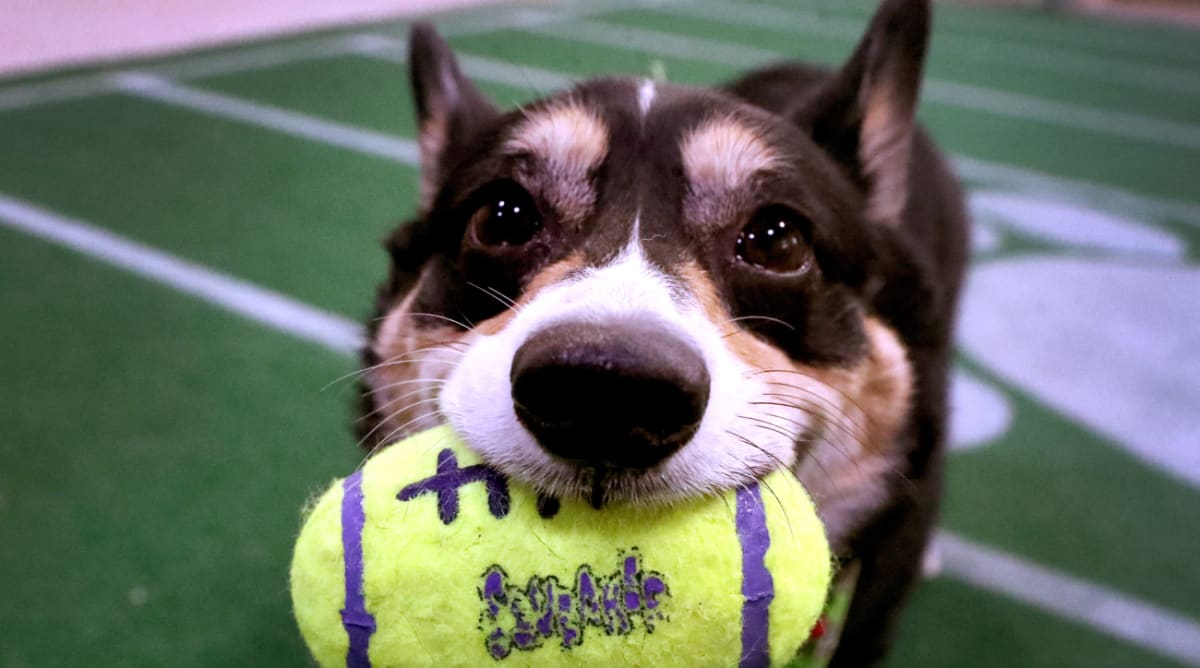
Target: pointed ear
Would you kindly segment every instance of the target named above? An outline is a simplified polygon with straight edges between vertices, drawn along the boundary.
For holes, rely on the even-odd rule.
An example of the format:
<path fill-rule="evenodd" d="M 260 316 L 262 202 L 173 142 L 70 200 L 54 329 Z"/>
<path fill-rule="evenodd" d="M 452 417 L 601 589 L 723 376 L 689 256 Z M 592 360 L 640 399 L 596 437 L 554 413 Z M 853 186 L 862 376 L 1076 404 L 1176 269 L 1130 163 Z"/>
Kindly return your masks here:
<path fill-rule="evenodd" d="M 462 73 L 450 48 L 430 23 L 413 24 L 409 38 L 409 58 L 410 80 L 419 123 L 420 207 L 423 212 L 428 210 L 440 185 L 476 130 L 497 114 L 495 107 Z"/>
<path fill-rule="evenodd" d="M 868 191 L 866 214 L 870 220 L 897 225 L 903 214 L 907 200 L 910 152 L 920 85 L 930 29 L 930 0 L 885 0 L 877 11 L 857 48 L 845 65 L 804 104 L 793 118 L 798 124 L 811 130 L 813 138 L 845 165 Z"/>

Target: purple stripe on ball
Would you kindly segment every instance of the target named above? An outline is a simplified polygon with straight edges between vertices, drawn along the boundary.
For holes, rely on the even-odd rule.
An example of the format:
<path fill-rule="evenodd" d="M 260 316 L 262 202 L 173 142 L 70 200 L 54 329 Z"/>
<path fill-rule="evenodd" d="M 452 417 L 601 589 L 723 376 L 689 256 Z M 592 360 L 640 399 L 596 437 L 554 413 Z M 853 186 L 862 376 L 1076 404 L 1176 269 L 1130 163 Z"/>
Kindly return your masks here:
<path fill-rule="evenodd" d="M 349 645 L 346 664 L 348 668 L 371 668 L 368 652 L 370 637 L 376 629 L 375 619 L 366 609 L 363 580 L 364 574 L 362 537 L 365 515 L 361 485 L 362 470 L 360 470 L 344 480 L 341 514 L 345 577 L 345 605 L 341 612 L 342 621 L 349 639 Z"/>
<path fill-rule="evenodd" d="M 770 536 L 759 486 L 755 485 L 738 489 L 736 493 L 736 528 L 742 551 L 742 569 L 743 577 L 742 592 L 744 599 L 742 613 L 742 650 L 738 668 L 762 668 L 770 665 L 769 640 L 769 609 L 774 597 L 773 579 L 765 563 L 765 557 L 770 544 Z"/>

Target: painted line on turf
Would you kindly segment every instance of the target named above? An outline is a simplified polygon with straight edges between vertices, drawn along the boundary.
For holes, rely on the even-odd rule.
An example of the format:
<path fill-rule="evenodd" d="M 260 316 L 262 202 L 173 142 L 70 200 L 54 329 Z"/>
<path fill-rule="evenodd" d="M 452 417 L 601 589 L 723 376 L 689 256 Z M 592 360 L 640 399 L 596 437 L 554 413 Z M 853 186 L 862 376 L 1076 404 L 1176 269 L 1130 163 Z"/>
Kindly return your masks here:
<path fill-rule="evenodd" d="M 1085 129 L 1102 134 L 1169 146 L 1200 150 L 1200 126 L 1132 113 L 1102 110 L 1083 105 L 1055 101 L 955 82 L 926 78 L 923 84 L 924 99 L 946 105 L 992 115 L 1004 116 L 1071 129 Z M 786 53 L 739 44 L 582 19 L 563 25 L 528 27 L 525 31 L 561 39 L 573 39 L 603 46 L 743 68 L 789 59 Z"/>
<path fill-rule="evenodd" d="M 935 31 L 967 39 L 1002 39 L 1014 44 L 1013 48 L 1032 47 L 1056 47 L 1083 55 L 1102 54 L 1109 57 L 1133 57 L 1150 66 L 1168 62 L 1185 69 L 1200 65 L 1191 29 L 1185 26 L 1174 28 L 1162 23 L 1157 25 L 1145 24 L 1144 38 L 1127 41 L 1115 37 L 1113 29 L 1124 33 L 1123 22 L 1098 16 L 1071 15 L 1065 12 L 1033 11 L 1032 2 L 1020 11 L 963 11 L 958 7 L 946 12 L 935 6 Z M 878 7 L 878 0 L 862 3 L 839 0 L 835 2 L 810 2 L 806 0 L 757 0 L 758 4 L 777 6 L 809 5 L 826 12 L 850 18 L 858 17 L 864 24 Z M 1139 30 L 1135 22 L 1125 23 L 1129 27 Z M 1049 10 L 1049 3 L 1043 1 L 1040 6 Z M 1153 41 L 1153 49 L 1145 48 L 1148 41 Z M 1163 31 L 1172 31 L 1175 35 L 1164 35 Z"/>
<path fill-rule="evenodd" d="M 335 57 L 354 53 L 356 32 L 283 44 L 270 43 L 260 46 L 242 48 L 228 53 L 213 53 L 175 58 L 166 63 L 136 68 L 141 72 L 172 78 L 194 78 L 242 72 Z M 112 76 L 123 71 L 119 69 L 0 87 L 0 112 L 23 109 L 115 92 Z M 642 0 L 633 0 L 628 2 L 613 2 L 590 5 L 572 5 L 569 10 L 555 12 L 517 8 L 499 11 L 492 9 L 484 16 L 462 17 L 439 26 L 439 31 L 448 36 L 476 34 L 515 28 L 526 28 L 619 10 L 627 6 L 640 6 Z"/>
<path fill-rule="evenodd" d="M 265 128 L 286 134 L 407 164 L 417 164 L 418 148 L 413 141 L 365 129 L 355 128 L 304 114 L 178 84 L 154 75 L 126 71 L 113 77 L 119 89 L 124 93 Z"/>
<path fill-rule="evenodd" d="M 363 339 L 360 325 L 340 316 L 308 305 L 252 283 L 235 278 L 152 247 L 123 237 L 95 225 L 76 219 L 69 218 L 7 195 L 0 194 L 0 224 L 61 246 L 198 298 L 250 320 L 299 339 L 314 343 L 341 354 L 347 354 L 358 349 Z"/>
<path fill-rule="evenodd" d="M 516 88 L 531 89 L 543 94 L 569 87 L 583 78 L 573 77 L 565 73 L 524 66 L 516 66 L 504 61 L 459 52 L 457 57 L 461 70 L 472 79 L 510 86 Z M 397 63 L 407 63 L 407 40 L 379 34 L 365 33 L 354 37 L 353 45 L 356 55 Z"/>
<path fill-rule="evenodd" d="M 1104 83 L 1114 83 L 1176 93 L 1200 96 L 1200 75 L 1185 69 L 1147 63 L 1131 63 L 1123 60 L 1086 54 L 1060 47 L 1039 46 L 993 37 L 966 37 L 934 30 L 934 52 L 947 59 L 970 60 L 988 66 L 1000 64 L 1054 74 L 1064 74 L 1091 78 Z M 853 42 L 859 39 L 867 25 L 867 19 L 833 15 L 826 11 L 818 12 L 744 2 L 735 5 L 716 2 L 688 2 L 646 7 L 650 11 L 731 23 L 784 34 L 804 34 Z"/>
<path fill-rule="evenodd" d="M 384 158 L 407 165 L 416 165 L 418 148 L 413 140 L 331 121 L 300 113 L 176 83 L 146 73 L 127 72 L 115 75 L 115 85 L 125 92 L 147 99 L 245 123 L 263 128 Z M 991 183 L 1059 199 L 1065 197 L 1174 220 L 1200 228 L 1200 204 L 1142 195 L 1122 189 L 1054 176 L 1028 169 L 1008 166 L 964 156 L 953 156 L 959 175 L 966 179 Z M 484 81 L 544 90 L 564 88 L 575 79 L 566 73 L 514 65 L 503 61 L 462 53 L 459 62 L 469 75 Z M 347 43 L 348 54 L 403 62 L 406 43 L 403 39 L 367 33 L 353 36 Z"/>
<path fill-rule="evenodd" d="M 312 342 L 340 354 L 351 355 L 363 344 L 362 326 L 340 315 L 321 310 L 255 284 L 216 271 L 78 219 L 68 217 L 0 193 L 0 224 L 61 246 L 200 299 L 222 309 L 304 341 Z M 945 531 L 938 535 L 938 549 L 945 573 L 950 577 L 1021 601 L 1164 655 L 1200 662 L 1200 625 L 1176 613 L 1099 585 L 1071 577 L 991 547 L 976 544 Z"/>
<path fill-rule="evenodd" d="M 1193 665 L 1200 665 L 1200 623 L 1172 611 L 1062 573 L 1000 550 L 972 542 L 948 532 L 940 532 L 934 540 L 940 555 L 944 574 L 962 582 L 1015 599 L 1027 605 L 1083 624 L 1155 654 Z"/>
<path fill-rule="evenodd" d="M 1124 212 L 1138 213 L 1160 219 L 1174 220 L 1195 227 L 1200 227 L 1200 204 L 1188 201 L 1144 195 L 1122 188 L 1048 174 L 1040 171 L 982 160 L 955 153 L 951 158 L 960 177 L 968 180 L 999 185 L 1028 194 L 1039 194 L 1050 200 L 1068 199 L 1088 203 L 1094 207 L 1110 207 Z"/>

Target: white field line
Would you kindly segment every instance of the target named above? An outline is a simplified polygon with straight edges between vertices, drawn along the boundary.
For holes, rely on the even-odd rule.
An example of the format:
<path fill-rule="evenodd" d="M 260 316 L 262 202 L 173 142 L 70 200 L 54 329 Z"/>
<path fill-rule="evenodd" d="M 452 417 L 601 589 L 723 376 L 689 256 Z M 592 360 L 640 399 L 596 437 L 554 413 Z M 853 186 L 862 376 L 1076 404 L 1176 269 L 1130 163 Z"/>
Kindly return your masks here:
<path fill-rule="evenodd" d="M 1171 220 L 1200 228 L 1200 204 L 1188 201 L 1143 195 L 1121 188 L 1057 176 L 1034 170 L 995 163 L 962 155 L 952 155 L 952 160 L 960 177 L 967 180 L 1004 187 L 1025 193 L 1041 195 L 1050 200 L 1066 199 L 1100 209 L 1114 209 L 1118 212 L 1146 216 L 1159 220 Z"/>
<path fill-rule="evenodd" d="M 0 224 L 58 245 L 200 299 L 218 307 L 301 340 L 312 342 L 341 354 L 352 355 L 364 340 L 361 327 L 351 320 L 305 304 L 255 284 L 237 279 L 111 232 L 87 222 L 66 217 L 0 193 Z M 1149 651 L 1193 663 L 1200 663 L 1200 625 L 1186 617 L 1096 584 L 1077 579 L 995 549 L 943 532 L 936 538 L 944 572 L 952 578 L 993 591 L 1124 640 Z"/>
<path fill-rule="evenodd" d="M 1195 666 L 1200 664 L 1200 623 L 1172 611 L 1040 565 L 997 549 L 974 543 L 950 533 L 942 532 L 935 538 L 945 575 L 979 588 L 998 593 L 1054 615 L 1075 621 L 1152 653 Z"/>
<path fill-rule="evenodd" d="M 323 120 L 312 116 L 178 84 L 157 76 L 133 72 L 112 75 L 119 89 L 128 94 L 233 120 L 294 136 L 406 164 L 416 164 L 418 160 L 418 149 L 415 142 L 386 134 Z"/>
<path fill-rule="evenodd" d="M 410 165 L 416 165 L 418 150 L 413 140 L 322 119 L 312 116 L 188 86 L 143 73 L 128 72 L 114 75 L 114 87 L 132 95 L 217 116 Z M 1111 207 L 1128 212 L 1174 220 L 1200 227 L 1200 204 L 1141 195 L 1121 189 L 1058 177 L 1026 169 L 997 164 L 964 156 L 956 156 L 955 161 L 960 175 L 970 180 L 999 185 L 1029 193 Z M 574 79 L 566 73 L 514 65 L 503 61 L 460 53 L 460 64 L 468 74 L 481 80 L 544 91 L 569 86 Z M 404 57 L 405 40 L 382 35 L 362 34 L 347 38 L 347 53 L 402 62 Z"/>
<path fill-rule="evenodd" d="M 53 243 L 208 302 L 220 308 L 299 339 L 315 343 L 335 352 L 346 354 L 358 349 L 362 341 L 362 332 L 358 324 L 257 285 L 227 275 L 121 236 L 87 222 L 69 218 L 0 193 L 0 224 Z"/>
<path fill-rule="evenodd" d="M 1097 81 L 1191 95 L 1200 95 L 1200 75 L 1187 69 L 1143 63 L 1130 63 L 1125 60 L 1082 53 L 1061 47 L 1031 45 L 1001 38 L 960 36 L 953 33 L 934 31 L 934 52 L 956 60 L 970 60 L 986 66 L 1000 64 L 1044 72 L 1091 78 Z M 658 11 L 737 24 L 784 34 L 802 34 L 853 41 L 859 38 L 866 26 L 866 20 L 802 10 L 744 2 L 733 4 L 707 2 L 668 3 L 650 8 Z"/>
<path fill-rule="evenodd" d="M 1099 133 L 1169 146 L 1200 150 L 1200 126 L 1142 115 L 1096 109 L 1088 106 L 1055 101 L 964 84 L 927 78 L 924 83 L 924 97 L 929 101 L 982 113 L 1016 118 L 1071 129 L 1083 128 Z M 563 25 L 528 27 L 530 32 L 628 50 L 637 50 L 658 55 L 745 68 L 788 59 L 787 53 L 744 45 L 587 20 L 582 20 Z"/>
<path fill-rule="evenodd" d="M 196 78 L 241 72 L 340 56 L 352 53 L 354 35 L 337 35 L 281 44 L 268 44 L 225 53 L 218 53 L 187 57 L 139 69 L 143 72 L 171 78 Z M 0 88 L 0 111 L 19 109 L 114 92 L 113 70 Z M 439 28 L 446 35 L 456 35 L 515 27 L 531 27 L 539 23 L 567 19 L 553 14 L 528 10 L 510 10 L 498 16 L 491 14 L 486 19 L 464 20 Z"/>
<path fill-rule="evenodd" d="M 345 55 L 354 51 L 355 34 L 343 34 L 279 44 L 272 43 L 232 51 L 177 58 L 163 64 L 142 66 L 138 71 L 170 78 L 196 78 L 241 72 Z M 113 75 L 121 70 L 107 70 L 101 72 L 0 87 L 0 112 L 60 102 L 114 92 Z M 617 9 L 624 5 L 617 3 L 604 3 L 588 8 L 580 7 L 567 13 L 556 13 L 520 8 L 496 11 L 484 15 L 461 17 L 438 28 L 445 35 L 463 35 L 514 28 L 527 28 Z"/>
<path fill-rule="evenodd" d="M 542 94 L 567 88 L 584 78 L 573 77 L 565 73 L 524 66 L 516 66 L 504 61 L 459 52 L 457 56 L 461 70 L 472 79 L 505 85 L 516 88 L 535 90 Z M 407 61 L 407 40 L 379 34 L 364 33 L 356 36 L 353 41 L 353 47 L 357 55 L 399 63 Z"/>

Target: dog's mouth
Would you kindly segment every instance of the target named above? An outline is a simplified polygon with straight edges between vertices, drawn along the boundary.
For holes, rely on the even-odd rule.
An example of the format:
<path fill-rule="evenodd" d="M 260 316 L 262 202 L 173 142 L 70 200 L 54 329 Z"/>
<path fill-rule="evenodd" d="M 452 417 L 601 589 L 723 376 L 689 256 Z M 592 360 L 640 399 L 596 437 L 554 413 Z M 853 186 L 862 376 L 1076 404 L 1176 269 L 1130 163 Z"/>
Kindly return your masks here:
<path fill-rule="evenodd" d="M 510 375 L 512 402 L 517 419 L 547 453 L 578 468 L 596 470 L 596 479 L 602 479 L 607 471 L 645 472 L 682 449 L 697 434 L 709 400 L 710 378 L 703 358 L 690 345 L 660 330 L 634 321 L 597 326 L 569 322 L 551 326 L 530 337 L 514 354 Z"/>

